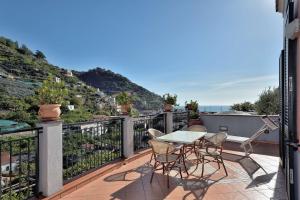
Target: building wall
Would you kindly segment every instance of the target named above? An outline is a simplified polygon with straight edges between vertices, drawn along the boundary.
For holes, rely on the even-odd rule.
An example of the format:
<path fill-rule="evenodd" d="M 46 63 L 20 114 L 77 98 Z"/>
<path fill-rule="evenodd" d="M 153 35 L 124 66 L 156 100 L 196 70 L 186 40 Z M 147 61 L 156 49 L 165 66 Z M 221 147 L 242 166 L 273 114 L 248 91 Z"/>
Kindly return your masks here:
<path fill-rule="evenodd" d="M 296 59 L 297 57 L 296 66 L 296 72 L 297 76 L 296 80 L 297 84 L 297 94 L 296 92 L 297 97 L 296 104 L 297 114 L 296 119 L 297 117 L 297 138 L 300 139 L 300 40 L 298 37 L 297 39 L 297 52 Z M 294 168 L 295 174 L 294 172 L 295 186 L 295 191 L 300 191 L 300 148 L 298 148 L 298 151 L 295 151 Z M 296 0 L 294 1 L 295 5 L 295 17 L 298 17 L 298 15 L 300 12 L 300 5 L 299 0 Z M 300 196 L 299 192 L 296 192 L 296 199 L 300 200 Z"/>
<path fill-rule="evenodd" d="M 201 115 L 201 118 L 204 124 L 208 130 L 208 132 L 220 132 L 222 128 L 226 127 L 228 130 L 228 134 L 238 136 L 246 137 L 250 137 L 260 129 L 264 123 L 263 122 L 260 118 L 262 116 L 258 115 L 218 115 L 214 114 L 208 115 L 204 114 L 206 115 Z M 279 131 L 278 129 L 268 134 L 264 134 L 260 136 L 257 140 L 260 141 L 265 141 L 274 143 L 278 143 L 279 141 Z M 277 120 L 278 120 L 278 116 L 271 116 L 272 119 Z"/>

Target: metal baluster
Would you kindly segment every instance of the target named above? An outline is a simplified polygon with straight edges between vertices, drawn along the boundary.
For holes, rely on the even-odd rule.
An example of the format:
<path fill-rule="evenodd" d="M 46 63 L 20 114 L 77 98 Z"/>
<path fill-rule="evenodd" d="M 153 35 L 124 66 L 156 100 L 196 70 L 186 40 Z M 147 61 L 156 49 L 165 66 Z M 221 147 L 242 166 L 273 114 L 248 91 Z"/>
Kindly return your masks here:
<path fill-rule="evenodd" d="M 22 154 L 21 144 L 22 140 L 19 140 L 19 172 L 18 177 L 19 183 L 18 187 L 19 185 L 19 199 L 21 199 L 21 181 L 22 167 L 22 163 L 21 152 Z"/>
<path fill-rule="evenodd" d="M 27 138 L 27 182 L 28 180 L 27 185 L 27 199 L 29 196 L 30 189 L 29 191 L 30 185 L 30 169 L 31 171 L 30 166 L 30 161 L 29 163 L 30 159 L 30 140 L 31 139 Z"/>
<path fill-rule="evenodd" d="M 12 162 L 12 141 L 9 141 L 8 145 L 9 143 L 9 186 L 10 184 L 9 191 L 9 195 L 11 198 L 12 194 L 12 182 L 11 184 L 12 180 L 11 181 L 12 173 L 12 169 L 11 171 L 12 165 L 11 166 Z"/>

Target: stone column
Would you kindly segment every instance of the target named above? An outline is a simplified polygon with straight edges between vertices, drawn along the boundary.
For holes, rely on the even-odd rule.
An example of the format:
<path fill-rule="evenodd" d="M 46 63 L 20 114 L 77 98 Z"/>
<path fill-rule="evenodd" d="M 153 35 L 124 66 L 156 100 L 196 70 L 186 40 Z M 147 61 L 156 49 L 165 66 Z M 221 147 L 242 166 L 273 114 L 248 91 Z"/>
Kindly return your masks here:
<path fill-rule="evenodd" d="M 123 116 L 123 154 L 125 158 L 128 158 L 134 155 L 134 136 L 133 121 L 131 117 L 129 116 Z"/>
<path fill-rule="evenodd" d="M 50 122 L 44 122 L 38 125 L 38 127 L 42 127 L 43 131 L 39 136 L 39 191 L 45 196 L 49 196 L 57 192 L 62 189 L 63 185 L 63 165 L 62 134 L 62 121 L 52 121 Z"/>
<path fill-rule="evenodd" d="M 173 132 L 173 112 L 166 112 L 166 134 Z"/>

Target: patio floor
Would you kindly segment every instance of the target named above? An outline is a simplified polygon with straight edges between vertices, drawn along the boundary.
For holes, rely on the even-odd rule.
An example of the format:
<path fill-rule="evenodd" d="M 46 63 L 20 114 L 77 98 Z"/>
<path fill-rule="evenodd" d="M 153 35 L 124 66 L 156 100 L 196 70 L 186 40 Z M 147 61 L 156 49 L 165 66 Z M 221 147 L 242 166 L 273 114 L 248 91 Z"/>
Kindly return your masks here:
<path fill-rule="evenodd" d="M 170 179 L 170 189 L 167 188 L 166 177 L 159 172 L 154 175 L 153 183 L 150 185 L 151 167 L 149 161 L 150 155 L 137 159 L 110 173 L 86 185 L 63 198 L 65 200 L 115 200 L 119 199 L 124 200 L 160 200 L 164 199 L 173 200 L 207 199 L 212 200 L 230 200 L 251 199 L 255 200 L 274 199 L 286 199 L 285 185 L 284 176 L 279 166 L 279 159 L 276 155 L 278 149 L 277 145 L 261 145 L 256 145 L 257 152 L 261 151 L 268 152 L 269 155 L 255 154 L 251 155 L 251 159 L 243 157 L 243 153 L 237 151 L 225 150 L 223 155 L 226 167 L 229 175 L 226 177 L 223 169 L 218 170 L 216 163 L 210 163 L 205 165 L 205 171 L 203 179 L 200 177 L 201 171 L 201 165 L 197 168 L 193 161 L 194 155 L 189 155 L 187 163 L 190 174 L 187 178 L 185 173 L 182 181 L 177 171 L 172 171 Z"/>

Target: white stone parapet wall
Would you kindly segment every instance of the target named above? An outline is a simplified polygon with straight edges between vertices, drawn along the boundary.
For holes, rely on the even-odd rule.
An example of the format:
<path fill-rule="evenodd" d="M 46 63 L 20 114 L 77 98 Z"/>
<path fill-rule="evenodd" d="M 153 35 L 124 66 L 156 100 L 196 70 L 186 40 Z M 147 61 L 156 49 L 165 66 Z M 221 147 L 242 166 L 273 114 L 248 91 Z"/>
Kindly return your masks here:
<path fill-rule="evenodd" d="M 259 115 L 228 115 L 208 114 L 201 114 L 201 116 L 200 117 L 204 124 L 208 130 L 208 132 L 220 132 L 225 126 L 228 130 L 228 134 L 238 136 L 246 137 L 250 137 L 263 125 L 263 121 L 259 118 L 263 117 Z M 264 134 L 260 136 L 257 140 L 260 141 L 264 141 L 268 142 L 279 143 L 279 129 L 276 130 L 268 134 Z M 275 116 L 269 116 L 274 120 L 278 120 L 279 116 L 273 115 Z"/>

